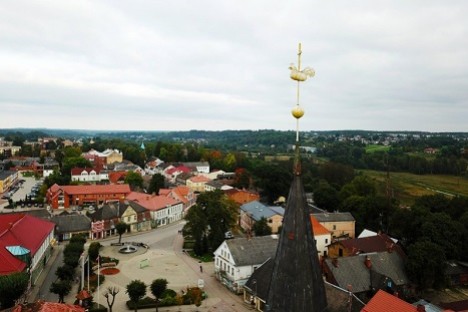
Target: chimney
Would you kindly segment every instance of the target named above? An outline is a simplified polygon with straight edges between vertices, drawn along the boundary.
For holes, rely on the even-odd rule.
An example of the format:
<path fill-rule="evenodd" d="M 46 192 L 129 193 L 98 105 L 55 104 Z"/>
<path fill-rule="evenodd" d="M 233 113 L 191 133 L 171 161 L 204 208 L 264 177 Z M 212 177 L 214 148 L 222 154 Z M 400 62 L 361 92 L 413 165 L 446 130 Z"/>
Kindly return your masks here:
<path fill-rule="evenodd" d="M 332 261 L 332 263 L 334 267 L 338 267 L 338 259 L 337 258 L 333 258 Z"/>
<path fill-rule="evenodd" d="M 370 269 L 371 269 L 372 265 L 372 263 L 369 257 L 370 256 L 366 256 L 364 263 L 367 268 Z"/>
<path fill-rule="evenodd" d="M 425 306 L 421 304 L 418 304 L 417 307 L 417 312 L 425 312 L 426 310 L 425 311 Z"/>

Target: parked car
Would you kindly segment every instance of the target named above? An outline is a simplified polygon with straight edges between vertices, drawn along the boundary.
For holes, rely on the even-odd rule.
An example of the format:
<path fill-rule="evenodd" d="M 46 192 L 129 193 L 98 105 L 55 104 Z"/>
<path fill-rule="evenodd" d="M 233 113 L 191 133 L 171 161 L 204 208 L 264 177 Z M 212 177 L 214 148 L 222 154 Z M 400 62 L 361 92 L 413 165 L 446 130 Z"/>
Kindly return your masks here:
<path fill-rule="evenodd" d="M 231 231 L 227 231 L 226 233 L 225 231 L 225 239 L 230 239 L 234 238 L 234 236 Z"/>

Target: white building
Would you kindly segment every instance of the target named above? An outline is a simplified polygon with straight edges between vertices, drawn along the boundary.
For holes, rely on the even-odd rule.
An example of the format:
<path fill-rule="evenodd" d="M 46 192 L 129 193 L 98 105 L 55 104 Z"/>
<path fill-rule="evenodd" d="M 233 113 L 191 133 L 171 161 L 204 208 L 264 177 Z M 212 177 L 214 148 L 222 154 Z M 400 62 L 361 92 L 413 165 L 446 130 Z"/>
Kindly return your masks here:
<path fill-rule="evenodd" d="M 101 170 L 94 168 L 73 168 L 71 171 L 71 179 L 72 181 L 83 182 L 95 182 L 108 181 L 109 179 L 108 171 L 106 170 Z"/>
<path fill-rule="evenodd" d="M 237 238 L 226 240 L 218 247 L 214 253 L 215 276 L 219 280 L 229 289 L 234 292 L 238 293 L 242 292 L 242 287 L 255 270 L 270 258 L 274 258 L 279 238 L 275 235 L 268 236 L 254 237 L 249 239 L 245 238 Z"/>

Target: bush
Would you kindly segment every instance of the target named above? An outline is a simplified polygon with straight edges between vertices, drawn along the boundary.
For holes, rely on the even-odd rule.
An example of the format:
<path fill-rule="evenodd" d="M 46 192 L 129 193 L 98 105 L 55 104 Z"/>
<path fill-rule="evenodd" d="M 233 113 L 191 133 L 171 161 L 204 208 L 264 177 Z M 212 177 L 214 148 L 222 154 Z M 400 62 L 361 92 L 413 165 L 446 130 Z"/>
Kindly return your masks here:
<path fill-rule="evenodd" d="M 152 308 L 156 307 L 156 304 L 155 299 L 149 297 L 145 297 L 142 299 L 138 301 L 137 308 L 139 309 Z M 129 309 L 134 310 L 135 308 L 135 304 L 130 300 L 126 302 L 126 304 Z"/>
<path fill-rule="evenodd" d="M 161 300 L 159 304 L 160 307 L 167 306 L 173 306 L 178 304 L 177 299 L 175 296 L 173 297 L 166 297 Z"/>
<path fill-rule="evenodd" d="M 160 297 L 162 298 L 166 298 L 168 297 L 173 298 L 177 296 L 177 294 L 174 290 L 170 289 L 166 289 L 161 295 Z"/>

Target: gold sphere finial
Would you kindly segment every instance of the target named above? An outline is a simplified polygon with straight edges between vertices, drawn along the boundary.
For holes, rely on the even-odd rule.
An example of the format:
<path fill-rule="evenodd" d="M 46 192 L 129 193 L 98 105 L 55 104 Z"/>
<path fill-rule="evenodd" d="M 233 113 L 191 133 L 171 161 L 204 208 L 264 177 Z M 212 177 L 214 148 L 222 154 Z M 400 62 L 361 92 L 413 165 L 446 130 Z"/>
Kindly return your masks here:
<path fill-rule="evenodd" d="M 304 110 L 298 105 L 296 105 L 292 110 L 291 112 L 294 118 L 299 119 L 304 116 Z"/>

